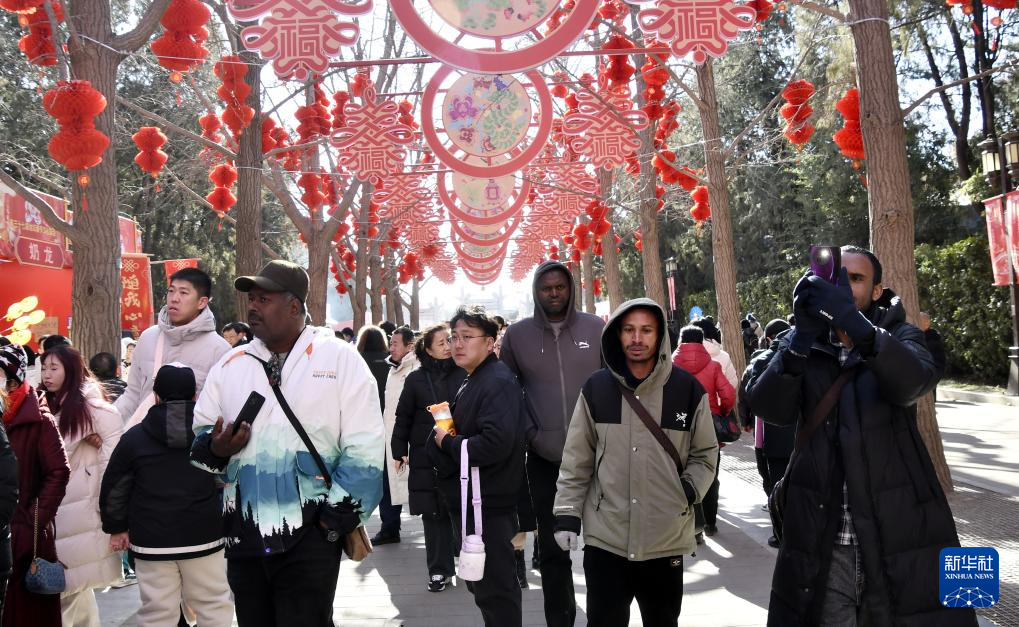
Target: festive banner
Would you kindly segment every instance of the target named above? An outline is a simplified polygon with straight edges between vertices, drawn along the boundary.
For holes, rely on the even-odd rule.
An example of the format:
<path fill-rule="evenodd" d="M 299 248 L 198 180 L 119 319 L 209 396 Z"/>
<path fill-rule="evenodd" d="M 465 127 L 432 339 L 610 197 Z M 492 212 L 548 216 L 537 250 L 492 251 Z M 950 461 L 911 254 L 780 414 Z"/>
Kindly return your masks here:
<path fill-rule="evenodd" d="M 1006 206 L 1004 214 L 1004 229 L 1006 236 L 1006 242 L 1011 252 L 1011 256 L 1014 270 L 1016 277 L 1019 277 L 1019 191 L 1014 191 L 1007 194 L 1006 199 Z"/>
<path fill-rule="evenodd" d="M 122 330 L 130 331 L 134 337 L 138 337 L 142 331 L 153 324 L 153 314 L 152 291 L 149 259 L 147 255 L 141 254 L 127 254 L 122 256 L 121 276 L 122 282 L 121 307 L 121 318 Z"/>
<path fill-rule="evenodd" d="M 190 258 L 188 259 L 177 259 L 167 260 L 163 261 L 168 289 L 170 285 L 170 277 L 177 272 L 186 268 L 198 268 L 198 258 Z"/>
<path fill-rule="evenodd" d="M 69 254 L 65 259 L 66 242 L 64 237 L 46 223 L 41 212 L 22 197 L 9 188 L 0 184 L 0 192 L 3 196 L 3 206 L 0 212 L 0 258 L 15 259 L 23 265 L 30 265 L 51 268 L 61 268 L 70 264 Z M 60 218 L 64 216 L 65 204 L 62 199 L 37 192 Z"/>

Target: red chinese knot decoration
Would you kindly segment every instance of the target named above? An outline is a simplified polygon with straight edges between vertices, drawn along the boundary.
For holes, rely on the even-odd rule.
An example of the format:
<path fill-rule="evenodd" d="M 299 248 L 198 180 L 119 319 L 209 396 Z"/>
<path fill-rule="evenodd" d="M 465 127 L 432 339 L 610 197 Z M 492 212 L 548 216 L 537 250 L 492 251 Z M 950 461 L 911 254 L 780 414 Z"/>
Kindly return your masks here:
<path fill-rule="evenodd" d="M 753 29 L 757 14 L 754 8 L 737 4 L 732 0 L 658 0 L 652 7 L 640 9 L 637 20 L 643 33 L 670 44 L 673 54 L 681 57 L 692 53 L 693 61 L 698 64 L 703 63 L 709 55 L 717 58 L 726 52 L 729 42 L 735 38 L 740 30 Z M 641 3 L 634 0 L 629 0 L 635 4 Z"/>
<path fill-rule="evenodd" d="M 569 136 L 568 143 L 573 152 L 590 157 L 593 164 L 608 170 L 625 165 L 627 155 L 634 154 L 641 144 L 636 132 L 647 128 L 650 122 L 646 113 L 634 107 L 628 88 L 612 90 L 602 88 L 597 95 L 587 90 L 582 90 L 577 93 L 578 108 L 566 114 L 563 119 L 562 132 Z"/>
<path fill-rule="evenodd" d="M 369 82 L 362 95 L 362 105 L 349 103 L 344 106 L 346 125 L 333 130 L 331 144 L 340 150 L 339 163 L 349 169 L 359 181 L 379 184 L 388 174 L 401 170 L 406 154 L 404 147 L 413 140 L 413 129 L 398 121 L 400 110 L 393 100 L 377 101 L 374 86 Z"/>
<path fill-rule="evenodd" d="M 373 8 L 372 0 L 350 3 L 339 0 L 229 0 L 227 4 L 231 14 L 240 21 L 261 21 L 256 25 L 246 27 L 241 32 L 241 38 L 247 50 L 258 51 L 263 58 L 272 60 L 274 70 L 281 79 L 306 80 L 309 76 L 322 73 L 327 69 L 330 59 L 338 55 L 342 47 L 354 45 L 360 35 L 359 26 L 352 20 L 340 21 L 340 15 L 349 18 L 369 14 Z"/>

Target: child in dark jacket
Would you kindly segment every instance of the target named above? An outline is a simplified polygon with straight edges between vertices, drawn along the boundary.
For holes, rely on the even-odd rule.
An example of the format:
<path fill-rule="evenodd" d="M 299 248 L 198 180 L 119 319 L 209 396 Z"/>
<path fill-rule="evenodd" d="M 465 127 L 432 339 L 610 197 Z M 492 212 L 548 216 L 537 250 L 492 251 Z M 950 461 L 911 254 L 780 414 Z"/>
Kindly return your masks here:
<path fill-rule="evenodd" d="M 157 373 L 153 388 L 157 401 L 142 421 L 124 434 L 113 453 L 102 482 L 100 498 L 100 510 L 104 532 L 111 534 L 111 549 L 128 549 L 135 562 L 142 604 L 138 617 L 138 626 L 177 625 L 182 599 L 197 613 L 199 625 L 232 625 L 233 612 L 223 552 L 221 497 L 213 476 L 190 465 L 190 449 L 194 437 L 192 429 L 196 385 L 193 371 L 184 365 L 175 363 L 162 366 Z"/>

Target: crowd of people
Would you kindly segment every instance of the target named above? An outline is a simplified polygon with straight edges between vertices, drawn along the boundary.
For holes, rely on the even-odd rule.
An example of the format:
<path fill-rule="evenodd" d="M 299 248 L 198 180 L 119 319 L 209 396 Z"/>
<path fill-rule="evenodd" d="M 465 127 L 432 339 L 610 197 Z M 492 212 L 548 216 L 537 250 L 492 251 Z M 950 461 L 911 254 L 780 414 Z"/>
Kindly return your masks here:
<path fill-rule="evenodd" d="M 794 289 L 791 317 L 762 324 L 748 315 L 742 338 L 750 363 L 741 377 L 734 368 L 714 319 L 707 317 L 675 330 L 659 303 L 644 297 L 622 303 L 606 320 L 577 310 L 574 278 L 566 265 L 546 261 L 533 274 L 534 313 L 510 324 L 476 306 L 462 305 L 448 322 L 417 331 L 386 322 L 337 332 L 307 323 L 308 274 L 297 264 L 277 260 L 233 285 L 247 296 L 247 321 L 218 326 L 208 306 L 213 282 L 198 268 L 174 273 L 158 321 L 118 356 L 102 352 L 85 359 L 65 337 L 45 338 L 37 367 L 20 345 L 0 345 L 3 427 L 0 431 L 0 523 L 11 531 L 0 555 L 0 608 L 4 626 L 99 626 L 95 589 L 128 579 L 138 583 L 141 626 L 228 626 L 330 626 L 342 554 L 352 556 L 376 507 L 382 524 L 371 540 L 375 547 L 401 542 L 401 517 L 420 515 L 424 532 L 423 586 L 438 594 L 456 582 L 460 557 L 483 551 L 483 569 L 465 580 L 487 627 L 522 625 L 526 534 L 533 533 L 547 625 L 571 627 L 577 619 L 572 553 L 582 548 L 587 623 L 593 627 L 627 626 L 634 600 L 646 626 L 677 626 L 683 599 L 684 559 L 718 529 L 719 467 L 730 420 L 751 433 L 775 528 L 769 544 L 777 549 L 768 625 L 976 625 L 972 610 L 943 607 L 937 594 L 940 549 L 959 545 L 953 518 L 916 428 L 915 402 L 935 386 L 945 366 L 937 334 L 908 325 L 899 299 L 882 287 L 881 262 L 864 248 L 843 247 L 841 276 L 833 283 L 807 272 Z M 40 560 L 65 566 L 63 587 L 40 592 L 28 584 Z M 452 422 L 440 422 L 432 412 L 448 405 Z"/>

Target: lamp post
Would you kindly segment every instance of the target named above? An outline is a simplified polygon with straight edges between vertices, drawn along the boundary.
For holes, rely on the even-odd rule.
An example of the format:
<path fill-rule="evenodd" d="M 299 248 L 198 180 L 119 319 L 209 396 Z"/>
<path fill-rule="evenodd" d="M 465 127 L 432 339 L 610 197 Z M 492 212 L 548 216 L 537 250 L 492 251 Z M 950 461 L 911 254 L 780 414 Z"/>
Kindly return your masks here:
<path fill-rule="evenodd" d="M 1012 132 L 1003 135 L 999 138 L 989 137 L 982 141 L 978 146 L 981 152 L 981 162 L 984 175 L 990 185 L 1000 187 L 1002 199 L 1001 208 L 1003 216 L 1002 221 L 1006 230 L 1006 252 L 1008 252 L 1012 241 L 1008 234 L 1009 224 L 1004 218 L 1010 181 L 1009 170 L 1019 181 L 1019 132 Z M 1006 254 L 1009 280 L 1009 290 L 1012 325 L 1013 344 L 1008 350 L 1009 370 L 1006 394 L 1012 396 L 1019 396 L 1019 313 L 1017 313 L 1017 302 L 1019 302 L 1019 288 L 1012 254 Z"/>
<path fill-rule="evenodd" d="M 675 257 L 669 257 L 663 261 L 666 278 L 669 307 L 669 321 L 675 323 L 677 316 L 677 305 L 676 282 L 675 278 L 678 270 L 678 264 Z"/>

